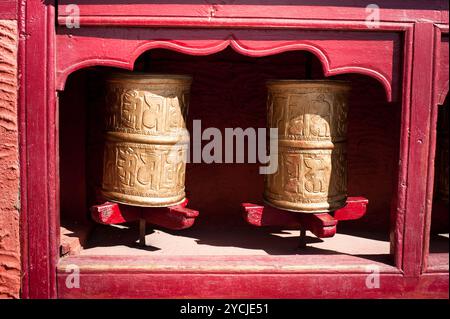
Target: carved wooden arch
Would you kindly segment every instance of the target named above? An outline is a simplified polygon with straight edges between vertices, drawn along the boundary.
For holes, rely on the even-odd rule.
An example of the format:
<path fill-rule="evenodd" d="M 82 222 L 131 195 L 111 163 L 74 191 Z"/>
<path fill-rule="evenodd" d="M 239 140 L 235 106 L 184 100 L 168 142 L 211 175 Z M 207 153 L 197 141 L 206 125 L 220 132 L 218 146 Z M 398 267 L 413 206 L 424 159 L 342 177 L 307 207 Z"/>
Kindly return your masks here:
<path fill-rule="evenodd" d="M 86 37 L 81 31 L 75 30 L 73 34 L 63 32 L 57 35 L 58 51 L 57 57 L 65 57 L 57 60 L 57 69 L 56 90 L 63 90 L 68 76 L 75 71 L 92 66 L 108 66 L 132 70 L 136 59 L 143 53 L 152 49 L 169 49 L 180 53 L 199 56 L 213 54 L 230 47 L 238 53 L 252 57 L 262 57 L 296 50 L 307 51 L 313 54 L 318 58 L 322 65 L 324 75 L 329 76 L 347 73 L 356 73 L 372 77 L 382 84 L 388 101 L 395 100 L 396 96 L 394 88 L 398 86 L 398 72 L 396 64 L 399 44 L 395 33 L 389 34 L 375 34 L 373 42 L 362 37 L 354 36 L 350 31 L 346 38 L 347 42 L 344 46 L 340 37 L 335 40 L 332 36 L 339 33 L 328 32 L 327 37 L 323 31 L 309 31 L 308 35 L 316 40 L 310 40 L 305 37 L 305 32 L 288 30 L 286 38 L 278 38 L 283 30 L 236 30 L 232 32 L 224 30 L 212 30 L 208 32 L 211 38 L 195 38 L 195 29 L 177 30 L 185 36 L 180 39 L 176 29 L 156 29 L 151 35 L 152 39 L 140 40 L 149 36 L 152 29 L 134 29 L 118 30 L 118 35 L 111 34 L 115 29 L 106 29 L 102 37 Z M 295 34 L 303 36 L 295 40 Z M 363 32 L 355 32 L 356 36 Z"/>

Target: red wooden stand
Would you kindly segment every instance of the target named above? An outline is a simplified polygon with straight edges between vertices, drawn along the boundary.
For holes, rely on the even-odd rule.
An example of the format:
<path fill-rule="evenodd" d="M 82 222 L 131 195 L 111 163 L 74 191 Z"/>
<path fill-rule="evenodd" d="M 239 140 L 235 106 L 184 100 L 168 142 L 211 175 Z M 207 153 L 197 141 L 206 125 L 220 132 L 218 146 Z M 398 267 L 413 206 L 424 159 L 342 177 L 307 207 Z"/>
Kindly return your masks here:
<path fill-rule="evenodd" d="M 361 197 L 348 197 L 346 206 L 331 213 L 320 213 L 316 214 L 306 213 L 301 213 L 283 210 L 270 206 L 264 206 L 248 203 L 242 203 L 244 210 L 244 219 L 250 224 L 257 227 L 270 226 L 280 226 L 288 228 L 301 229 L 301 246 L 305 246 L 306 229 L 310 231 L 319 238 L 334 237 L 338 221 L 343 220 L 353 220 L 361 218 L 366 212 L 368 199 Z"/>
<path fill-rule="evenodd" d="M 106 202 L 100 205 L 91 206 L 91 216 L 97 223 L 106 224 L 118 224 L 136 221 L 142 219 L 151 224 L 174 230 L 179 230 L 191 227 L 200 213 L 198 211 L 186 208 L 188 202 L 187 198 L 184 202 L 178 205 L 166 207 L 141 207 L 133 206 L 111 202 Z"/>
<path fill-rule="evenodd" d="M 102 204 L 92 206 L 90 209 L 93 220 L 101 224 L 120 224 L 129 222 L 140 221 L 140 241 L 141 245 L 145 245 L 145 237 L 146 223 L 147 223 L 174 230 L 179 230 L 188 228 L 192 226 L 199 214 L 198 211 L 187 208 L 188 200 L 187 198 L 185 201 L 178 205 L 166 207 L 141 207 L 133 206 L 111 202 L 106 202 Z"/>

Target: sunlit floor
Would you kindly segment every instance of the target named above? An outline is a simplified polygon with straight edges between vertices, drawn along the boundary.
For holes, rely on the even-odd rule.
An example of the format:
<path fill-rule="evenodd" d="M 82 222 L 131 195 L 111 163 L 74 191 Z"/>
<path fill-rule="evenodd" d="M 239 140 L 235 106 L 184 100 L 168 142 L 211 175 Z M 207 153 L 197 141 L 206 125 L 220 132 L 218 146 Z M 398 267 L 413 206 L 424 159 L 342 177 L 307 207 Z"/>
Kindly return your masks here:
<path fill-rule="evenodd" d="M 87 246 L 81 251 L 81 255 L 148 255 L 151 251 L 151 255 L 266 255 L 329 254 L 370 255 L 384 255 L 389 254 L 390 245 L 387 234 L 357 233 L 337 233 L 333 238 L 319 239 L 309 232 L 307 234 L 307 248 L 299 249 L 299 231 L 262 228 L 256 228 L 245 225 L 236 226 L 229 228 L 194 227 L 190 229 L 179 231 L 168 231 L 147 229 L 146 246 L 141 248 L 138 243 L 138 230 L 136 225 L 125 226 L 121 225 L 114 226 L 97 226 L 91 235 Z"/>

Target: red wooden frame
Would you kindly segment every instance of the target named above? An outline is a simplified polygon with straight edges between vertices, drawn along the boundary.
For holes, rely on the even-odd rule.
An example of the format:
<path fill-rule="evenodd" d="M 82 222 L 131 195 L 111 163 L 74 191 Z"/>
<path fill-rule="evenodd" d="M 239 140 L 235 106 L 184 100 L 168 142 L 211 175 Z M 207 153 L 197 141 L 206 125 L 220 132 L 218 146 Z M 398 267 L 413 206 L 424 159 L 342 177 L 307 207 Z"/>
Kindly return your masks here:
<path fill-rule="evenodd" d="M 19 58 L 20 82 L 21 210 L 22 257 L 23 267 L 22 298 L 86 297 L 309 297 L 448 297 L 448 270 L 432 268 L 425 274 L 429 228 L 427 223 L 430 213 L 429 197 L 432 192 L 435 110 L 437 106 L 436 88 L 445 87 L 436 76 L 436 53 L 440 46 L 437 35 L 441 32 L 448 33 L 448 3 L 441 1 L 427 2 L 426 7 L 413 1 L 380 1 L 387 7 L 379 30 L 367 29 L 361 16 L 362 5 L 354 10 L 346 7 L 335 20 L 328 20 L 329 8 L 322 6 L 306 6 L 305 15 L 297 16 L 274 16 L 273 1 L 260 1 L 267 6 L 259 7 L 249 0 L 245 10 L 227 5 L 204 5 L 209 11 L 187 16 L 147 16 L 142 17 L 116 16 L 112 5 L 104 8 L 112 9 L 107 16 L 81 16 L 82 29 L 69 31 L 55 27 L 55 19 L 62 23 L 63 16 L 55 17 L 55 1 L 23 1 L 19 9 L 20 39 Z M 321 256 L 301 259 L 302 267 L 298 268 L 299 257 L 265 257 L 253 267 L 248 267 L 248 257 L 234 257 L 234 268 L 227 268 L 228 259 L 223 264 L 215 257 L 216 267 L 208 267 L 208 263 L 200 258 L 178 258 L 153 262 L 151 257 L 127 262 L 119 258 L 93 258 L 73 257 L 59 261 L 59 209 L 57 91 L 63 89 L 67 76 L 78 69 L 92 65 L 107 65 L 131 69 L 139 54 L 151 48 L 167 48 L 190 54 L 204 55 L 222 50 L 228 46 L 243 54 L 254 56 L 268 55 L 289 50 L 307 50 L 318 56 L 323 65 L 325 75 L 350 72 L 358 72 L 374 77 L 384 85 L 388 99 L 402 99 L 400 162 L 396 199 L 393 203 L 391 237 L 392 252 L 395 267 L 379 264 L 384 286 L 378 290 L 366 290 L 361 285 L 368 274 L 366 267 L 375 262 L 349 256 L 346 260 L 338 260 L 336 256 Z M 395 35 L 402 45 L 401 69 L 396 78 L 392 58 L 382 57 L 395 49 L 381 46 L 374 50 L 382 56 L 372 61 L 367 50 L 360 51 L 360 62 L 345 60 L 348 56 L 337 51 L 346 49 L 338 39 L 327 44 L 323 33 L 336 30 L 352 32 L 352 40 L 360 34 L 372 39 L 377 36 L 381 39 Z M 63 285 L 66 274 L 63 267 L 69 262 L 77 262 L 82 268 L 83 287 L 79 290 L 68 290 Z M 175 29 L 187 26 L 197 28 L 200 39 L 193 40 L 183 35 L 194 33 L 195 29 Z M 274 36 L 258 42 L 258 29 L 263 29 Z M 182 262 L 191 262 L 193 268 L 183 271 L 172 266 Z M 171 27 L 167 29 L 122 28 L 129 25 Z M 301 40 L 302 32 L 318 35 L 316 41 Z M 267 267 L 270 263 L 295 269 L 291 272 Z M 143 268 L 140 263 L 162 264 L 160 268 Z M 329 5 L 345 6 L 345 2 L 329 0 Z M 113 25 L 117 27 L 97 29 L 95 25 Z M 176 4 L 166 4 L 170 10 L 176 10 Z M 194 0 L 190 8 L 194 12 L 197 5 Z M 98 285 L 98 277 L 103 277 L 103 285 Z M 130 39 L 125 43 L 120 41 L 121 37 Z M 115 1 L 98 0 L 110 4 Z M 137 39 L 145 35 L 146 41 Z"/>
<path fill-rule="evenodd" d="M 56 136 L 56 92 L 54 88 L 54 38 L 54 5 L 48 2 L 34 1 L 21 2 L 19 10 L 19 31 L 21 35 L 19 43 L 19 71 L 20 81 L 19 122 L 21 174 L 21 227 L 22 285 L 22 298 L 56 298 L 56 265 L 58 261 L 59 239 L 58 196 L 59 191 L 58 182 L 58 166 Z"/>
<path fill-rule="evenodd" d="M 15 0 L 0 0 L 0 19 L 16 19 L 17 17 L 17 1 Z"/>
<path fill-rule="evenodd" d="M 238 27 L 259 27 L 264 28 L 283 27 L 300 27 L 305 28 L 318 27 L 322 29 L 327 27 L 335 29 L 337 27 L 336 20 L 347 21 L 346 26 L 357 26 L 359 21 L 364 21 L 366 14 L 366 6 L 373 3 L 366 0 L 356 2 L 347 0 L 337 1 L 305 1 L 297 3 L 289 0 L 270 0 L 212 1 L 208 0 L 200 1 L 180 1 L 179 4 L 169 1 L 153 1 L 149 3 L 142 1 L 98 0 L 59 0 L 60 6 L 57 19 L 62 26 L 71 10 L 66 10 L 66 6 L 75 3 L 80 6 L 80 25 L 85 26 L 118 26 L 165 26 Z M 413 0 L 403 1 L 377 0 L 376 4 L 380 7 L 380 18 L 382 22 L 414 22 L 420 20 L 426 20 L 438 23 L 448 23 L 448 4 L 439 0 L 431 0 L 421 3 Z M 328 14 L 333 11 L 333 18 Z M 112 4 L 121 4 L 119 7 Z"/>
<path fill-rule="evenodd" d="M 429 146 L 428 175 L 426 201 L 425 234 L 423 246 L 422 265 L 422 272 L 448 271 L 448 257 L 443 254 L 436 254 L 432 258 L 429 254 L 429 236 L 431 225 L 431 219 L 433 199 L 435 167 L 436 139 L 436 132 L 438 116 L 438 107 L 444 104 L 445 100 L 448 95 L 449 85 L 449 55 L 448 51 L 449 47 L 448 41 L 449 33 L 449 29 L 448 25 L 437 24 L 434 26 L 435 40 L 433 50 L 433 89 L 430 131 L 430 141 L 432 141 Z M 443 37 L 447 37 L 447 41 L 446 46 L 443 41 Z"/>
<path fill-rule="evenodd" d="M 444 288 L 448 286 L 448 277 L 440 273 L 424 274 L 418 278 L 405 276 L 393 267 L 387 267 L 382 263 L 373 262 L 369 264 L 344 257 L 328 256 L 312 256 L 308 259 L 302 258 L 294 258 L 250 256 L 251 264 L 243 262 L 242 258 L 183 258 L 183 271 L 179 267 L 180 259 L 166 258 L 147 258 L 75 257 L 62 261 L 58 270 L 58 292 L 60 298 L 85 298 L 90 295 L 99 298 L 270 298 L 427 298 L 445 297 L 447 293 Z M 78 289 L 68 289 L 65 284 L 67 276 L 70 272 L 68 265 L 75 263 L 80 269 L 83 285 Z M 369 269 L 378 269 L 382 273 L 380 289 L 368 289 L 365 285 Z M 110 268 L 100 271 L 91 266 L 101 264 L 110 266 Z M 333 263 L 340 265 L 341 270 L 337 273 Z"/>

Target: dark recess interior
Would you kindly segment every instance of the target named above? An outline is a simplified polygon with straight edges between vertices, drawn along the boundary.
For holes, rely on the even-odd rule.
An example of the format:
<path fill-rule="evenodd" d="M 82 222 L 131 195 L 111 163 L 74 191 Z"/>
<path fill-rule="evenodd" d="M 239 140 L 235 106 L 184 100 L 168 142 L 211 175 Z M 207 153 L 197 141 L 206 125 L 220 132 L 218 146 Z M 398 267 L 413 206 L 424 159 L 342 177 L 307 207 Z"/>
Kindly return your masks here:
<path fill-rule="evenodd" d="M 190 56 L 166 50 L 157 49 L 146 52 L 136 61 L 135 70 L 159 73 L 189 74 L 193 76 L 188 122 L 190 131 L 194 119 L 202 119 L 202 128 L 216 127 L 222 130 L 227 127 L 266 127 L 266 103 L 267 93 L 264 83 L 269 79 L 324 79 L 321 64 L 315 56 L 307 52 L 293 51 L 266 57 L 256 58 L 243 56 L 230 49 L 208 56 Z M 359 220 L 343 222 L 338 225 L 338 233 L 349 233 L 388 241 L 391 224 L 391 210 L 395 202 L 398 172 L 398 160 L 401 101 L 388 103 L 382 85 L 373 78 L 356 74 L 346 74 L 330 78 L 351 81 L 352 89 L 348 121 L 348 192 L 350 196 L 364 196 L 370 200 L 366 216 Z M 93 118 L 96 96 L 94 76 L 100 68 L 89 68 L 72 74 L 60 96 L 59 112 L 60 158 L 61 223 L 68 228 L 91 223 L 89 219 L 88 206 L 95 187 L 93 174 L 101 174 L 101 158 L 88 145 L 91 126 L 100 123 L 101 119 Z M 187 164 L 186 185 L 190 202 L 189 207 L 199 210 L 201 215 L 192 228 L 182 232 L 184 236 L 192 235 L 213 245 L 248 245 L 232 230 L 239 228 L 250 234 L 259 234 L 266 231 L 246 225 L 241 215 L 240 202 L 261 202 L 263 190 L 263 176 L 258 174 L 259 164 Z M 218 243 L 214 237 L 214 233 L 226 233 Z M 97 230 L 109 226 L 96 226 Z M 202 237 L 202 231 L 209 234 Z M 284 243 L 278 239 L 279 245 Z"/>
<path fill-rule="evenodd" d="M 449 245 L 449 240 L 448 236 L 449 232 L 449 213 L 448 192 L 446 201 L 444 198 L 442 189 L 443 189 L 442 183 L 438 183 L 442 179 L 443 174 L 447 174 L 447 186 L 448 184 L 448 153 L 446 159 L 442 153 L 444 150 L 444 144 L 447 143 L 447 152 L 448 152 L 449 132 L 449 121 L 448 96 L 443 105 L 438 107 L 438 118 L 437 123 L 435 169 L 435 179 L 434 192 L 431 217 L 430 242 L 429 253 L 446 253 L 448 259 Z M 446 160 L 447 170 L 443 170 Z"/>

